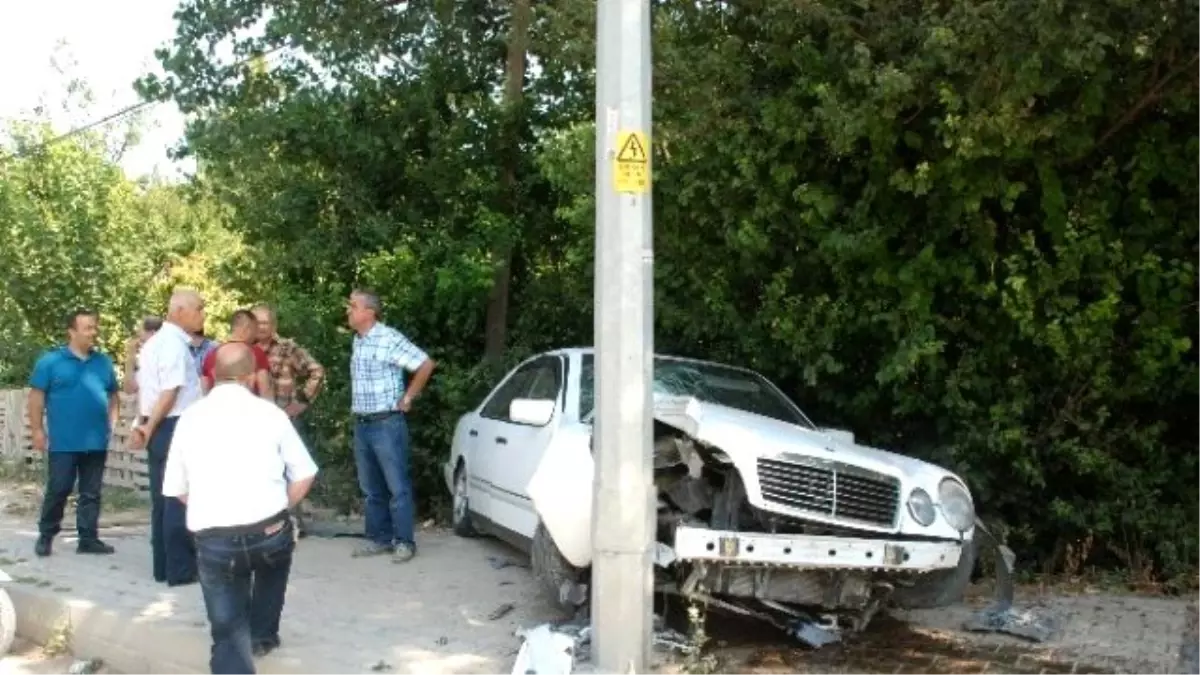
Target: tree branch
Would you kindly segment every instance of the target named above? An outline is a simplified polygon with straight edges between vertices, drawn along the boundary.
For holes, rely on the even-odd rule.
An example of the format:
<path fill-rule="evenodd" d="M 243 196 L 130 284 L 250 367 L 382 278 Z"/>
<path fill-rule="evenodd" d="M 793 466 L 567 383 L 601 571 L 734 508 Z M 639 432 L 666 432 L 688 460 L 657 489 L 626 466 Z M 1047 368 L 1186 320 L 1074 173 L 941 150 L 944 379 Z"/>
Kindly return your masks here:
<path fill-rule="evenodd" d="M 1188 70 L 1194 70 L 1200 60 L 1200 51 L 1191 57 L 1186 63 L 1170 71 L 1144 94 L 1138 102 L 1130 109 L 1111 127 L 1102 135 L 1096 145 L 1097 148 L 1102 147 L 1109 140 L 1141 115 L 1144 110 L 1160 99 L 1165 88 L 1175 77 Z"/>

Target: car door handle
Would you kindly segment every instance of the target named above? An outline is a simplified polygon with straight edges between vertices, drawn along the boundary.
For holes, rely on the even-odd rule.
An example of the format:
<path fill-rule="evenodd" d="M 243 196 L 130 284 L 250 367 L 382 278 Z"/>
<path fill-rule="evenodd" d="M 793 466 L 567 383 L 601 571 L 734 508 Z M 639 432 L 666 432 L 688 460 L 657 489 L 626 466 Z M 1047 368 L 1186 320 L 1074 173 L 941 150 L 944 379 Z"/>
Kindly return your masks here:
<path fill-rule="evenodd" d="M 479 435 L 478 434 L 477 430 L 473 429 L 469 430 L 468 435 L 471 437 L 476 437 Z"/>
<path fill-rule="evenodd" d="M 507 443 L 507 439 L 503 437 L 499 436 L 495 437 L 495 442 L 500 445 L 506 445 Z"/>

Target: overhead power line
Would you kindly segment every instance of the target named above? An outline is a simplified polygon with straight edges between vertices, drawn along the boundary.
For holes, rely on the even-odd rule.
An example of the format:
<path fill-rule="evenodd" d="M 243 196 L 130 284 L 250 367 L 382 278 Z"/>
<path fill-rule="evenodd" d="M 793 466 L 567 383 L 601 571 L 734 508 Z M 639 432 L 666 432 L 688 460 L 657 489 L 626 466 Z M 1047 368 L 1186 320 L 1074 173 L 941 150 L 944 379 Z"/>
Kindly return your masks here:
<path fill-rule="evenodd" d="M 49 139 L 27 149 L 21 153 L 14 153 L 0 159 L 4 160 L 20 158 L 29 154 L 39 152 L 50 146 L 68 139 L 95 128 L 118 120 L 142 109 L 163 103 L 166 99 L 156 99 L 144 101 L 131 105 L 98 119 L 72 129 L 60 135 Z M 245 65 L 258 58 L 265 58 L 289 45 L 279 45 L 263 52 L 246 57 L 228 66 L 232 69 Z"/>

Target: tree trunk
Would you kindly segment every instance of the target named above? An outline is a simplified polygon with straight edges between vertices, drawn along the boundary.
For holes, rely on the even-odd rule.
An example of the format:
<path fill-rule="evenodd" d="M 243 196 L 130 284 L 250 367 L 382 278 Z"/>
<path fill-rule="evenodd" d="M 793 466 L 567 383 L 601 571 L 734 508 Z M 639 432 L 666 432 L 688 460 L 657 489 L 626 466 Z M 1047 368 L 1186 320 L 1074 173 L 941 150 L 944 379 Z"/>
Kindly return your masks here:
<path fill-rule="evenodd" d="M 508 211 L 511 223 L 519 222 L 520 201 L 517 180 L 518 167 L 520 160 L 520 134 L 523 117 L 522 103 L 531 16 L 531 0 L 513 0 L 507 49 L 505 93 L 504 97 L 505 117 L 506 155 L 502 178 L 509 205 Z M 488 301 L 486 317 L 485 360 L 493 364 L 503 361 L 507 337 L 509 300 L 512 274 L 513 234 L 511 227 L 494 248 L 494 270 L 492 287 Z"/>

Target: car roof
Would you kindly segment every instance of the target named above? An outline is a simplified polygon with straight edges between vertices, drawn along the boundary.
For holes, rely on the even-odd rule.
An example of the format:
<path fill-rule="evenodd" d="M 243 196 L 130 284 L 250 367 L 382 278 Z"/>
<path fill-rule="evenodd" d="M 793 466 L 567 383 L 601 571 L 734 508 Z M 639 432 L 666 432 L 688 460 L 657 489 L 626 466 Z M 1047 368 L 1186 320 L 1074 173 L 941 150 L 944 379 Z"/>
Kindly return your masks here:
<path fill-rule="evenodd" d="M 666 354 L 656 352 L 654 356 L 658 358 L 676 361 L 717 366 L 743 371 L 762 376 L 759 372 L 747 367 L 734 365 L 727 363 Z M 594 355 L 595 347 L 578 346 L 555 349 L 544 352 L 540 355 L 553 355 L 570 356 L 574 354 L 583 355 L 589 354 Z"/>

